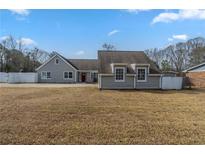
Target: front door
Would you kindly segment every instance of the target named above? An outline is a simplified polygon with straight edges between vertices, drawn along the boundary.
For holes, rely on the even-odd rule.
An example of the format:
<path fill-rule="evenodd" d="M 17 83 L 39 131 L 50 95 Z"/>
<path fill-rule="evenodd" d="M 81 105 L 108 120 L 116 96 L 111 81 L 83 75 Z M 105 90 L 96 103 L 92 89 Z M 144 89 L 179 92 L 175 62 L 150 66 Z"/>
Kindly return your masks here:
<path fill-rule="evenodd" d="M 86 73 L 81 73 L 81 82 L 86 82 Z"/>

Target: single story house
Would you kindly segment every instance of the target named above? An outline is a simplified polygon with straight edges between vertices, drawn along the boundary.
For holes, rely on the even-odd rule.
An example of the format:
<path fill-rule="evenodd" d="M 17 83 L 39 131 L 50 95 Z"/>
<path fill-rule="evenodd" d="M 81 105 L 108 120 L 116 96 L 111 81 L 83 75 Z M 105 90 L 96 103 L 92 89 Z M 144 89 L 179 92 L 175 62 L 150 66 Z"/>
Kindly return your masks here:
<path fill-rule="evenodd" d="M 160 89 L 161 87 L 161 73 L 159 69 L 155 63 L 151 60 L 148 57 L 143 51 L 105 51 L 102 50 L 98 51 L 98 78 L 99 88 L 102 89 Z"/>
<path fill-rule="evenodd" d="M 190 84 L 192 86 L 201 87 L 205 87 L 205 62 L 200 64 L 187 69 L 188 70 L 183 71 L 188 80 L 186 83 L 186 84 Z"/>
<path fill-rule="evenodd" d="M 38 74 L 38 82 L 43 83 L 68 83 L 87 82 L 85 83 L 97 82 L 98 74 L 98 67 L 97 60 L 95 59 L 67 59 L 61 55 L 57 53 L 53 56 L 47 61 L 35 70 Z"/>

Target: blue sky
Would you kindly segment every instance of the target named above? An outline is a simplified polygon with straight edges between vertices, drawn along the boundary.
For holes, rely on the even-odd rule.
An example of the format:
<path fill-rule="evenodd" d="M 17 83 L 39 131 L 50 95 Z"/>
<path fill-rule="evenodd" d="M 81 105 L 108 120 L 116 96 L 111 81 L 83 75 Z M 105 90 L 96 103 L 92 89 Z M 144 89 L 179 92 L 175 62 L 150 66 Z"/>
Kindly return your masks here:
<path fill-rule="evenodd" d="M 115 45 L 116 49 L 123 50 L 144 50 L 150 48 L 158 47 L 159 48 L 175 42 L 182 41 L 199 36 L 205 37 L 205 10 L 0 10 L 0 39 L 2 40 L 6 38 L 6 36 L 11 35 L 18 39 L 22 39 L 25 43 L 25 45 L 32 46 L 36 46 L 49 52 L 56 51 L 65 56 L 71 58 L 97 58 L 97 50 L 100 49 L 103 43 L 110 43 Z"/>

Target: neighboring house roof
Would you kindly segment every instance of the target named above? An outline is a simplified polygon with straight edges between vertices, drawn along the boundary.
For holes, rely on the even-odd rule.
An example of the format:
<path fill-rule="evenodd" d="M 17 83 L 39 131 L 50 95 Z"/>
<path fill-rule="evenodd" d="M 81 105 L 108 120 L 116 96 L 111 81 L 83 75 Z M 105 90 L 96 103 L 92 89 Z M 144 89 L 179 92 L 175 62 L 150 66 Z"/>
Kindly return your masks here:
<path fill-rule="evenodd" d="M 68 59 L 69 62 L 73 65 L 79 70 L 98 70 L 98 60 L 96 59 Z"/>
<path fill-rule="evenodd" d="M 205 62 L 203 63 L 202 63 L 198 65 L 191 67 L 183 71 L 184 72 L 195 71 L 193 70 L 201 71 L 205 71 Z M 200 70 L 200 68 L 201 68 L 201 69 Z"/>
<path fill-rule="evenodd" d="M 126 63 L 128 68 L 127 71 L 127 73 L 131 74 L 135 72 L 134 71 L 131 65 L 134 64 L 149 64 L 150 66 L 150 74 L 159 74 L 160 72 L 160 71 L 155 63 L 151 60 L 148 57 L 143 51 L 109 51 L 99 50 L 98 53 L 98 60 L 99 68 L 98 73 L 103 73 L 108 74 L 112 73 L 112 69 L 110 65 L 114 63 Z"/>

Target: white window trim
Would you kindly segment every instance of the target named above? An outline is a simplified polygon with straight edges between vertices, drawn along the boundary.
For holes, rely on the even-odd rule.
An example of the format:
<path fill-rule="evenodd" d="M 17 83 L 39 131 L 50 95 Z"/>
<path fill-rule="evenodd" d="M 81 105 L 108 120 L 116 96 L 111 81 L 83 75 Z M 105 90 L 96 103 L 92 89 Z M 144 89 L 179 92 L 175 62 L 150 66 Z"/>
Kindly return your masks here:
<path fill-rule="evenodd" d="M 114 74 L 115 82 L 125 82 L 125 67 L 115 67 L 114 70 Z M 123 69 L 123 80 L 116 80 L 116 69 Z"/>
<path fill-rule="evenodd" d="M 55 58 L 55 63 L 54 61 L 55 65 L 59 65 L 59 58 Z M 56 63 L 56 59 L 58 59 L 58 63 Z"/>
<path fill-rule="evenodd" d="M 147 67 L 137 67 L 137 74 L 136 72 L 137 76 L 136 74 L 137 80 L 137 82 L 147 82 Z M 144 69 L 145 71 L 145 80 L 138 80 L 138 69 Z"/>
<path fill-rule="evenodd" d="M 73 73 L 74 75 L 73 71 L 64 71 L 63 74 L 63 78 L 64 80 L 68 80 L 73 79 Z M 65 78 L 64 74 L 66 73 L 64 72 L 68 72 L 68 78 Z M 69 73 L 72 73 L 72 78 L 69 78 Z"/>
<path fill-rule="evenodd" d="M 47 78 L 47 73 L 50 72 L 50 74 L 53 74 L 49 71 L 43 71 L 41 73 L 41 79 L 45 80 L 49 80 L 53 78 L 51 77 L 52 78 Z M 44 73 L 46 73 L 46 77 L 44 78 L 42 75 Z"/>

